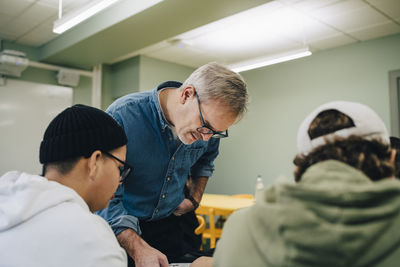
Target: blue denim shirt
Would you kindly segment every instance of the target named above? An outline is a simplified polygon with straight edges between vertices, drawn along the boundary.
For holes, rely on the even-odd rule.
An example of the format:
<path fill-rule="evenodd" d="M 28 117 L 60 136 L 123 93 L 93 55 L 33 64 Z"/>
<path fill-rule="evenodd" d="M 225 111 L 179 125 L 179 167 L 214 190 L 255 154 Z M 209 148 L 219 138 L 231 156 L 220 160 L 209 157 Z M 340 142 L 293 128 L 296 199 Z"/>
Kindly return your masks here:
<path fill-rule="evenodd" d="M 199 140 L 190 145 L 186 145 L 174 139 L 173 134 L 163 116 L 158 96 L 158 91 L 164 88 L 179 88 L 182 84 L 178 82 L 164 82 L 155 89 L 150 91 L 129 94 L 116 100 L 106 111 L 123 127 L 128 137 L 127 152 L 127 161 L 133 168 L 131 174 L 117 190 L 115 198 L 110 201 L 109 207 L 97 213 L 108 221 L 116 235 L 127 228 L 131 228 L 140 234 L 140 230 L 137 219 L 151 221 L 160 219 L 171 215 L 184 198 L 184 187 L 188 176 L 197 177 L 210 177 L 214 170 L 213 160 L 218 156 L 219 139 L 211 138 L 208 142 Z"/>

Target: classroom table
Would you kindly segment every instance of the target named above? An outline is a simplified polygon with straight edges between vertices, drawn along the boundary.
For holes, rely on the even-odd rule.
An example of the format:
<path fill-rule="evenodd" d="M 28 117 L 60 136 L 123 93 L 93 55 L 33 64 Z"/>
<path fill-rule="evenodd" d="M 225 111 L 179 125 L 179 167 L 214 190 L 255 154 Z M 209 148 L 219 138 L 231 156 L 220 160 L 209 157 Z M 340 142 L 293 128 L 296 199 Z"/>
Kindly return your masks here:
<path fill-rule="evenodd" d="M 210 217 L 209 218 L 209 228 L 203 232 L 203 238 L 210 238 L 210 248 L 215 248 L 216 243 L 216 239 L 220 237 L 222 233 L 222 228 L 215 228 L 215 220 L 214 216 L 229 215 L 235 211 L 242 208 L 248 207 L 254 204 L 254 199 L 242 198 L 238 198 L 230 195 L 214 194 L 203 194 L 203 196 L 199 206 L 196 210 L 196 214 Z"/>

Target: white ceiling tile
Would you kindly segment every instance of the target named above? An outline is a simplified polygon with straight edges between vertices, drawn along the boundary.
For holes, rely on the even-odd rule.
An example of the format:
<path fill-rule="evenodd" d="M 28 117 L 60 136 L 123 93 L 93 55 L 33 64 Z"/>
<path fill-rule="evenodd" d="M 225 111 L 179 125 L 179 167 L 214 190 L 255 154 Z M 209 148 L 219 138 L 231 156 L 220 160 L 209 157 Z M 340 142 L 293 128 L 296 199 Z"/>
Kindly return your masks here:
<path fill-rule="evenodd" d="M 312 14 L 319 17 L 333 16 L 337 16 L 343 14 L 362 8 L 368 7 L 370 6 L 361 0 L 348 0 L 342 1 L 344 0 L 340 1 L 337 1 L 328 5 L 322 6 L 313 10 L 312 9 Z"/>
<path fill-rule="evenodd" d="M 86 4 L 86 3 L 93 2 L 98 2 L 101 0 L 63 0 L 63 6 L 74 6 L 74 7 L 78 6 L 82 6 Z"/>
<path fill-rule="evenodd" d="M 58 36 L 58 35 L 52 32 L 52 28 L 51 24 L 47 23 L 46 23 L 39 26 L 25 34 L 19 37 L 17 40 L 19 42 L 31 45 L 36 47 L 44 44 L 45 43 Z"/>
<path fill-rule="evenodd" d="M 182 34 L 177 37 L 187 40 L 188 39 L 196 38 L 200 35 L 209 34 L 212 32 L 224 32 L 226 28 L 231 29 L 237 27 L 241 29 L 246 28 L 251 28 L 251 31 L 254 32 L 265 24 L 265 18 L 275 16 L 276 12 L 283 8 L 285 6 L 278 1 L 273 1 L 266 4 L 257 7 L 234 15 L 205 25 L 189 31 Z M 261 20 L 264 18 L 264 21 Z"/>
<path fill-rule="evenodd" d="M 22 35 L 26 33 L 30 28 L 31 30 L 31 25 L 30 25 L 27 23 L 21 24 L 23 23 L 10 23 L 5 27 L 1 28 L 1 32 L 6 34 L 15 36 L 15 38 L 17 38 Z"/>
<path fill-rule="evenodd" d="M 14 38 L 19 39 L 31 31 L 38 27 L 49 19 L 49 17 L 56 13 L 56 9 L 36 3 L 18 14 L 17 16 L 10 20 L 4 26 L 0 28 L 2 32 L 9 34 L 13 34 Z"/>
<path fill-rule="evenodd" d="M 301 42 L 305 41 L 306 43 L 309 41 L 321 39 L 336 35 L 340 33 L 336 29 L 329 26 L 314 19 L 309 17 L 306 17 L 297 25 L 298 29 L 294 28 L 290 31 L 283 31 L 279 34 L 289 39 Z"/>
<path fill-rule="evenodd" d="M 77 10 L 75 9 L 79 9 L 87 4 L 91 2 L 96 2 L 96 0 L 67 0 L 68 1 L 63 1 L 63 15 L 68 14 L 68 13 Z M 100 0 L 97 0 L 98 1 Z"/>
<path fill-rule="evenodd" d="M 272 5 L 268 4 L 264 5 L 259 9 L 239 14 L 219 22 L 196 29 L 176 37 L 181 39 L 187 44 L 206 53 L 218 55 L 224 58 L 230 58 L 233 60 L 242 60 L 247 57 L 257 57 L 258 53 L 265 54 L 275 50 L 280 52 L 284 49 L 292 49 L 302 47 L 305 32 L 302 21 L 307 21 L 307 27 L 312 24 L 321 24 L 314 20 L 305 18 L 303 15 L 276 2 Z M 332 34 L 330 29 L 325 26 L 325 30 Z"/>
<path fill-rule="evenodd" d="M 5 14 L 1 12 L 0 13 L 0 31 L 1 33 L 1 28 L 5 26 L 6 26 L 6 25 L 12 18 L 12 16 L 7 15 L 9 14 Z"/>
<path fill-rule="evenodd" d="M 223 58 L 232 58 L 232 60 L 243 60 L 243 58 L 252 57 L 256 57 L 260 53 L 264 54 L 270 51 L 280 51 L 283 49 L 293 49 L 302 45 L 300 42 L 294 42 L 285 38 L 266 33 L 267 34 L 260 34 L 256 33 L 257 42 L 254 41 L 254 37 L 251 31 L 244 32 L 236 28 L 226 29 L 224 33 L 219 32 L 215 32 L 207 35 L 203 35 L 185 42 L 193 48 L 208 54 L 220 55 Z M 235 34 L 235 31 L 240 32 L 240 34 Z"/>
<path fill-rule="evenodd" d="M 205 54 L 201 51 L 197 51 L 189 47 L 183 46 L 181 47 L 176 45 L 172 45 L 149 53 L 145 53 L 144 55 L 154 58 L 171 62 L 184 65 L 188 65 L 194 67 L 199 66 L 194 64 L 196 64 L 200 61 L 204 61 L 208 62 L 217 60 L 217 58 L 209 54 Z"/>
<path fill-rule="evenodd" d="M 63 0 L 62 3 L 63 13 L 74 8 L 85 5 L 87 3 L 94 0 Z M 59 5 L 59 0 L 38 0 L 38 3 L 44 5 L 54 8 L 56 8 L 58 11 Z"/>
<path fill-rule="evenodd" d="M 52 36 L 51 38 L 47 35 L 46 35 L 43 37 L 39 35 L 28 35 L 30 36 L 25 36 L 16 40 L 18 43 L 35 47 L 38 47 L 51 40 L 55 38 L 57 36 Z"/>
<path fill-rule="evenodd" d="M 37 3 L 25 12 L 23 14 L 19 19 L 19 20 L 28 21 L 32 24 L 36 24 L 41 23 L 47 20 L 48 20 L 49 17 L 57 15 L 57 11 L 58 12 L 56 8 L 45 5 L 38 3 Z"/>
<path fill-rule="evenodd" d="M 387 18 L 375 10 L 368 6 L 366 6 L 361 8 L 348 10 L 341 12 L 336 13 L 329 15 L 326 12 L 313 14 L 316 17 L 321 21 L 338 29 L 344 32 L 349 32 L 365 28 L 369 25 L 381 24 L 389 21 Z"/>
<path fill-rule="evenodd" d="M 10 14 L 8 15 L 15 16 L 24 11 L 25 9 L 34 4 L 35 0 L 0 0 L 0 7 L 1 13 Z"/>
<path fill-rule="evenodd" d="M 59 0 L 38 0 L 38 4 L 39 2 L 40 4 L 55 8 L 57 8 L 58 10 L 59 4 Z M 64 0 L 63 3 L 65 2 Z"/>
<path fill-rule="evenodd" d="M 303 1 L 298 1 L 293 7 L 304 12 L 311 12 L 314 10 L 336 4 L 344 0 L 301 0 Z"/>
<path fill-rule="evenodd" d="M 56 34 L 52 32 L 51 33 L 44 37 L 40 40 L 40 42 L 36 45 L 41 46 L 54 39 L 59 35 L 57 34 Z"/>
<path fill-rule="evenodd" d="M 309 43 L 311 47 L 315 47 L 318 49 L 322 50 L 336 47 L 353 43 L 357 42 L 357 41 L 343 34 L 339 34 L 339 35 L 332 37 L 331 37 L 324 39 L 313 41 Z"/>
<path fill-rule="evenodd" d="M 398 0 L 366 0 L 366 2 L 370 4 L 376 8 L 393 19 L 398 21 L 399 23 L 400 21 L 400 1 Z"/>
<path fill-rule="evenodd" d="M 40 4 L 36 4 L 30 8 L 20 15 L 18 18 L 14 20 L 6 26 L 7 31 L 11 31 L 16 34 L 17 40 L 21 40 L 28 34 L 32 36 L 31 32 L 33 31 L 38 34 L 38 32 L 34 30 L 44 24 L 48 24 L 51 25 L 54 19 L 50 21 L 49 18 L 55 18 L 56 9 Z M 33 39 L 30 36 L 29 39 Z M 51 33 L 51 31 L 48 32 Z"/>
<path fill-rule="evenodd" d="M 277 0 L 277 1 L 285 4 L 292 5 L 301 1 L 304 1 L 302 0 Z"/>
<path fill-rule="evenodd" d="M 360 30 L 349 32 L 349 34 L 357 38 L 357 39 L 365 41 L 365 40 L 374 39 L 376 38 L 394 34 L 400 32 L 400 25 L 397 24 L 390 21 L 390 22 L 385 23 L 377 25 L 370 26 L 366 28 Z"/>

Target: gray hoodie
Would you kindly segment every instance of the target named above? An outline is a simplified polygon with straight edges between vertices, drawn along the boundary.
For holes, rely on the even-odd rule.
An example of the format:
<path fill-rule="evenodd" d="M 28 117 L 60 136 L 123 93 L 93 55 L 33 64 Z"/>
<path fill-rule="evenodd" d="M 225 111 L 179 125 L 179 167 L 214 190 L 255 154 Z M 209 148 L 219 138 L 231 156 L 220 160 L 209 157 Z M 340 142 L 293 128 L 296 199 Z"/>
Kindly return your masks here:
<path fill-rule="evenodd" d="M 246 209 L 237 212 L 230 216 L 224 227 L 222 238 L 218 243 L 214 257 L 213 266 L 217 267 L 268 266 L 330 266 L 334 267 L 343 266 L 400 266 L 400 180 L 390 178 L 377 182 L 373 182 L 360 171 L 338 161 L 329 160 L 314 165 L 307 170 L 298 184 L 278 183 L 264 191 L 264 201 Z"/>
<path fill-rule="evenodd" d="M 119 245 L 112 231 L 106 222 L 100 217 L 91 213 L 87 205 L 81 197 L 73 190 L 56 182 L 49 181 L 43 177 L 14 171 L 7 173 L 0 178 L 0 266 L 127 266 L 126 253 Z"/>

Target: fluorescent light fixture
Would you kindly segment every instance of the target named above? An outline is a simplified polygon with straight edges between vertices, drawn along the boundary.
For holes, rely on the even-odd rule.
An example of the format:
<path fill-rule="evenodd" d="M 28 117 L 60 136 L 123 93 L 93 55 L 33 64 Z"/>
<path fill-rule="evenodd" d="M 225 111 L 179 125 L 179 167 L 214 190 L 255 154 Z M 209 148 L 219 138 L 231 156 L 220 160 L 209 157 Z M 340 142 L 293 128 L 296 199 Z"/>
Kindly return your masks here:
<path fill-rule="evenodd" d="M 293 51 L 286 53 L 278 55 L 258 58 L 245 61 L 233 64 L 229 66 L 229 68 L 236 72 L 242 72 L 244 71 L 262 67 L 279 63 L 307 56 L 309 56 L 313 53 L 307 49 L 303 49 L 301 50 Z"/>
<path fill-rule="evenodd" d="M 89 4 L 70 13 L 54 22 L 53 32 L 59 34 L 60 34 L 69 29 L 73 27 L 94 15 L 110 6 L 119 1 L 120 0 L 102 0 L 95 3 L 91 2 Z"/>

